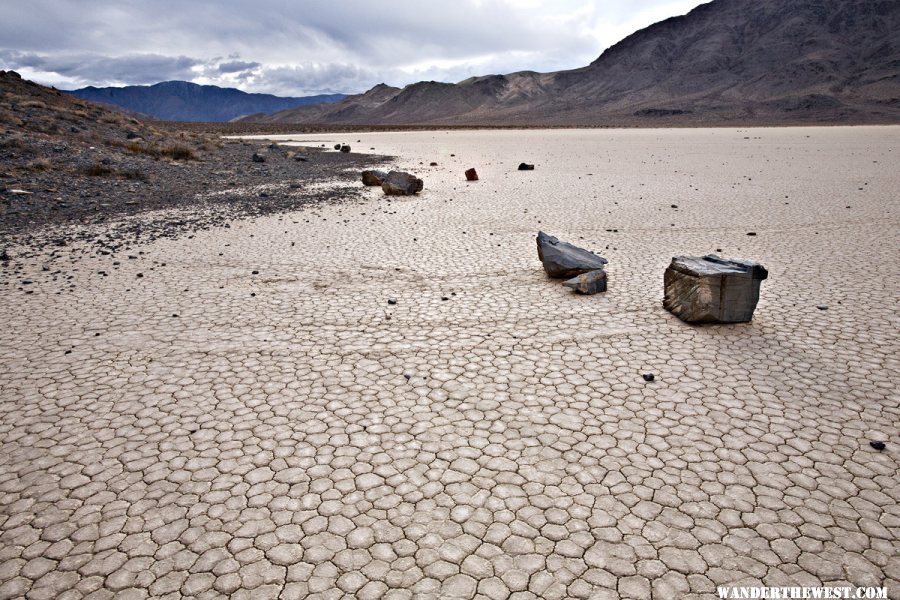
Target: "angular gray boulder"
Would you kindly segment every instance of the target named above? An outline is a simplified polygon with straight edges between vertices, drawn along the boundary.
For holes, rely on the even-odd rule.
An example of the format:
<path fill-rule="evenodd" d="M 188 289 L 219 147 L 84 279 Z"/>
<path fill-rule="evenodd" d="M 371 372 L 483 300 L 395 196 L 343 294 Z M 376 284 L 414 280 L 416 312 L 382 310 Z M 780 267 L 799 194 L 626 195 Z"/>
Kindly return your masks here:
<path fill-rule="evenodd" d="M 414 195 L 423 189 L 424 185 L 423 180 L 405 172 L 395 171 L 391 171 L 387 176 L 382 183 L 382 189 L 386 195 L 395 195 L 399 196 L 406 195 Z"/>
<path fill-rule="evenodd" d="M 539 230 L 536 240 L 537 242 L 538 255 L 548 276 L 552 278 L 572 278 L 581 274 L 596 270 L 603 270 L 608 260 L 589 251 L 560 240 Z"/>
<path fill-rule="evenodd" d="M 768 271 L 758 263 L 750 261 L 723 259 L 713 254 L 700 257 L 677 256 L 673 258 L 664 275 L 664 308 L 684 321 L 691 323 L 739 323 L 751 321 L 759 296 L 760 283 L 768 277 Z"/>
<path fill-rule="evenodd" d="M 563 282 L 562 285 L 568 287 L 581 294 L 590 295 L 607 291 L 607 275 L 604 269 L 597 269 L 599 270 L 590 271 Z"/>
<path fill-rule="evenodd" d="M 361 172 L 362 178 L 362 183 L 366 186 L 382 186 L 384 181 L 388 176 L 388 172 L 381 170 L 365 170 Z"/>

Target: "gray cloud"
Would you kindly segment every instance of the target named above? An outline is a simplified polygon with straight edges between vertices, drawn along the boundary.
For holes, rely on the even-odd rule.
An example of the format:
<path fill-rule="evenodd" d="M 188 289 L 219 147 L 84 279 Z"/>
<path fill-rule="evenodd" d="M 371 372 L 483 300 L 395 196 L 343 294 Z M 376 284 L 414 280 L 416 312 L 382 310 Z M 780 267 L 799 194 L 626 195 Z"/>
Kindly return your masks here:
<path fill-rule="evenodd" d="M 529 70 L 545 71 L 581 67 L 596 58 L 603 49 L 640 27 L 693 8 L 700 0 L 643 0 L 638 8 L 629 0 L 433 0 L 426 4 L 403 0 L 255 0 L 252 4 L 236 0 L 158 0 L 150 3 L 133 0 L 95 0 L 88 11 L 78 0 L 29 0 L 27 11 L 16 3 L 0 3 L 0 67 L 20 70 L 24 76 L 60 87 L 154 83 L 168 78 L 290 95 L 326 92 L 360 92 L 382 81 L 397 86 L 423 79 L 457 81 L 473 75 Z"/>
<path fill-rule="evenodd" d="M 115 57 L 90 54 L 71 54 L 41 55 L 34 53 L 24 53 L 0 51 L 0 59 L 8 69 L 19 69 L 28 68 L 36 71 L 51 73 L 66 79 L 93 83 L 101 85 L 122 83 L 135 84 L 144 84 L 176 79 L 190 79 L 195 76 L 194 67 L 202 64 L 200 60 L 182 56 L 167 56 L 156 54 L 138 54 Z"/>
<path fill-rule="evenodd" d="M 236 73 L 251 70 L 261 66 L 261 64 L 257 62 L 251 62 L 235 60 L 225 63 L 220 63 L 217 70 L 221 73 Z"/>

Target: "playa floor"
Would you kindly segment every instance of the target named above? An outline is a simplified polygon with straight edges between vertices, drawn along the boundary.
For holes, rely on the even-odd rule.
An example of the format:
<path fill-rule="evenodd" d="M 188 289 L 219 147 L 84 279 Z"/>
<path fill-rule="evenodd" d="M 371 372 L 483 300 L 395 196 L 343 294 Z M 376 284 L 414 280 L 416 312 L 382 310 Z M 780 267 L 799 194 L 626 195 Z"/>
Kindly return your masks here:
<path fill-rule="evenodd" d="M 660 598 L 713 598 L 721 585 L 885 586 L 900 599 L 900 425 L 898 307 L 900 292 L 900 127 L 423 132 L 293 136 L 302 145 L 349 143 L 355 150 L 397 156 L 396 166 L 422 176 L 426 189 L 418 197 L 388 199 L 372 188 L 363 202 L 311 208 L 137 246 L 115 255 L 28 258 L 0 289 L 0 598 Z M 662 309 L 663 272 L 674 254 L 711 254 L 760 261 L 770 272 L 751 324 L 690 327 Z M 533 239 L 539 229 L 608 257 L 609 291 L 581 297 L 543 275 Z M 482 180 L 467 184 L 462 172 L 475 166 Z M 522 161 L 537 165 L 533 172 L 516 171 Z"/>

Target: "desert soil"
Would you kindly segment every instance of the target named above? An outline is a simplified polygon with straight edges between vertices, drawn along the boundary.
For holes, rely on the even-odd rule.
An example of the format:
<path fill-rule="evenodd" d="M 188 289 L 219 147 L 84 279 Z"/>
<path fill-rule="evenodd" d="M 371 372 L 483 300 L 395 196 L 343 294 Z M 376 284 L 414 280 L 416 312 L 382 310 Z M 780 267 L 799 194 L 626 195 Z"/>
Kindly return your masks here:
<path fill-rule="evenodd" d="M 900 598 L 900 515 L 897 299 L 900 294 L 900 127 L 417 132 L 294 136 L 297 144 L 375 148 L 426 181 L 420 196 L 387 200 L 376 188 L 341 203 L 322 203 L 143 242 L 133 240 L 106 255 L 76 236 L 62 249 L 11 246 L 0 286 L 0 598 L 217 598 L 715 598 L 715 585 L 887 585 L 891 598 Z M 770 270 L 751 324 L 697 327 L 683 323 L 662 309 L 662 275 L 673 254 L 710 254 L 760 261 Z M 609 291 L 583 297 L 544 277 L 533 241 L 540 229 L 608 257 Z M 335 193 L 360 184 L 346 180 L 315 185 Z M 466 183 L 462 172 L 475 166 L 481 181 Z M 522 161 L 536 164 L 534 172 L 515 171 Z"/>

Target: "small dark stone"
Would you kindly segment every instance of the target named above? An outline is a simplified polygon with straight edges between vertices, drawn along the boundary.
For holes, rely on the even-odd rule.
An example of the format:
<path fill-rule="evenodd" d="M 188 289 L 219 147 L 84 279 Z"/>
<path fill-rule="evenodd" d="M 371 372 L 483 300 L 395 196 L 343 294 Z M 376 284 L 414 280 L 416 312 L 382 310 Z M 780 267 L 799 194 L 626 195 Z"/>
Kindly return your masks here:
<path fill-rule="evenodd" d="M 674 204 L 673 205 L 672 203 L 671 208 L 676 209 L 678 208 L 678 205 Z"/>
<path fill-rule="evenodd" d="M 446 296 L 442 296 L 441 299 L 443 301 L 448 301 L 449 299 L 450 298 Z"/>
<path fill-rule="evenodd" d="M 881 441 L 870 441 L 870 446 L 876 450 L 881 451 L 885 450 L 886 446 L 885 442 Z"/>
<path fill-rule="evenodd" d="M 135 276 L 138 278 L 142 278 L 144 277 L 143 273 L 139 273 Z"/>
<path fill-rule="evenodd" d="M 475 169 L 471 168 L 465 171 L 466 180 L 469 181 L 477 181 L 479 178 L 477 173 Z"/>
<path fill-rule="evenodd" d="M 259 273 L 259 271 L 257 270 L 255 270 L 253 271 L 252 272 L 253 275 L 258 275 Z"/>
<path fill-rule="evenodd" d="M 758 234 L 755 232 L 749 232 L 745 235 L 750 236 L 755 236 Z"/>
<path fill-rule="evenodd" d="M 520 171 L 527 171 L 534 170 L 534 167 L 535 168 L 533 164 L 528 164 L 523 162 L 519 164 L 518 169 Z"/>
<path fill-rule="evenodd" d="M 826 305 L 817 305 L 816 308 L 823 311 L 828 310 L 828 306 Z"/>
<path fill-rule="evenodd" d="M 252 155 L 252 161 L 256 163 L 262 163 L 266 162 L 266 157 L 263 155 L 256 152 Z"/>
<path fill-rule="evenodd" d="M 394 297 L 388 299 L 388 304 L 391 305 L 396 305 L 397 303 L 397 302 L 396 298 L 392 298 Z"/>
<path fill-rule="evenodd" d="M 653 373 L 644 373 L 642 376 L 645 381 L 650 382 L 654 381 L 655 377 Z"/>
<path fill-rule="evenodd" d="M 348 153 L 351 151 L 351 147 L 348 145 L 343 145 L 340 147 L 340 151 L 343 153 Z"/>
<path fill-rule="evenodd" d="M 340 150 L 341 148 L 341 144 L 335 144 L 334 147 L 335 150 Z"/>
<path fill-rule="evenodd" d="M 438 166 L 438 164 L 439 163 L 431 161 L 433 162 L 430 162 L 430 166 Z"/>

